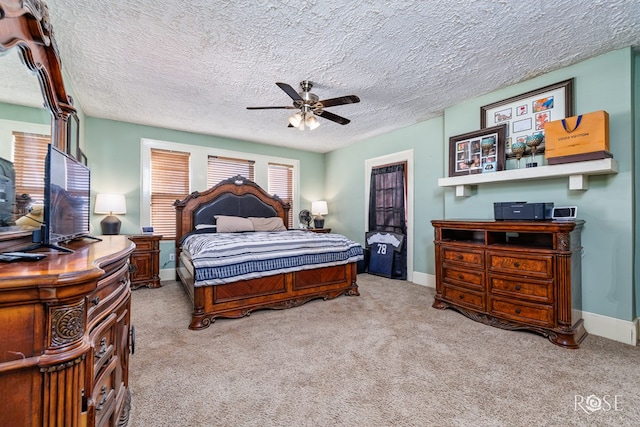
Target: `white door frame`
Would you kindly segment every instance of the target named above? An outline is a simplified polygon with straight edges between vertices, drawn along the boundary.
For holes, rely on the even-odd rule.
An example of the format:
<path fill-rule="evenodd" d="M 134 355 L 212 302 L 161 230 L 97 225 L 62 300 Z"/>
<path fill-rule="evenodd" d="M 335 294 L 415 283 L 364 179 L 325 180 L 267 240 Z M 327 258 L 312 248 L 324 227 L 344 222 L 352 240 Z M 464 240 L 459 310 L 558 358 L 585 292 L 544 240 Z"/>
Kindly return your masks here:
<path fill-rule="evenodd" d="M 368 228 L 369 204 L 369 200 L 371 172 L 373 168 L 389 164 L 407 162 L 407 204 L 406 208 L 407 212 L 407 232 L 406 237 L 407 259 L 407 281 L 413 281 L 413 255 L 414 251 L 413 236 L 413 224 L 414 200 L 413 196 L 414 192 L 414 162 L 413 160 L 414 154 L 413 150 L 409 150 L 365 160 L 365 223 L 365 232 L 369 231 Z"/>

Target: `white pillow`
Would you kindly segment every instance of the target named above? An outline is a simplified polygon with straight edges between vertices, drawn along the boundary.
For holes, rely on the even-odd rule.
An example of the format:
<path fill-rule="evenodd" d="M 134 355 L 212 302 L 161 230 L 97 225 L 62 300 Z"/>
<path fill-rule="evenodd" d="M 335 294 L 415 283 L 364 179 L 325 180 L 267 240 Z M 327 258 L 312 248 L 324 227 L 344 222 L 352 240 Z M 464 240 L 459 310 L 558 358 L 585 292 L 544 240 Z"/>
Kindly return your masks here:
<path fill-rule="evenodd" d="M 230 233 L 237 232 L 254 231 L 254 227 L 252 222 L 249 218 L 230 216 L 217 215 L 215 216 L 216 220 L 217 233 Z"/>
<path fill-rule="evenodd" d="M 253 224 L 255 231 L 286 231 L 282 218 L 278 217 L 249 217 L 249 218 Z"/>
<path fill-rule="evenodd" d="M 195 227 L 196 230 L 205 229 L 206 229 L 210 228 L 215 230 L 216 229 L 216 225 L 214 224 L 197 224 Z"/>

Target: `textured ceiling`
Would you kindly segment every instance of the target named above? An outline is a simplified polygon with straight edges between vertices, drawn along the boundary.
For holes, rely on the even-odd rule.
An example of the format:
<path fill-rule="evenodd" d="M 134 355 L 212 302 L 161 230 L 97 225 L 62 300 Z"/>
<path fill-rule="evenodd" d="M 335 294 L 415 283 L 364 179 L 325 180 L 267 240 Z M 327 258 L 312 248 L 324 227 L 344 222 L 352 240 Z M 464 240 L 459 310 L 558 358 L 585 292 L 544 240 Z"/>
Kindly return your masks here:
<path fill-rule="evenodd" d="M 326 152 L 443 114 L 445 108 L 474 97 L 621 47 L 640 46 L 640 0 L 537 0 L 391 1 L 369 0 L 266 0 L 240 1 L 198 0 L 187 1 L 167 0 L 48 0 L 52 24 L 64 66 L 77 100 L 87 115 L 91 116 L 252 141 L 319 152 Z M 332 107 L 327 110 L 351 120 L 345 127 L 322 118 L 319 129 L 303 132 L 287 127 L 290 110 L 246 110 L 247 106 L 291 105 L 291 100 L 274 82 L 286 82 L 298 90 L 301 79 L 314 81 L 313 91 L 322 99 L 354 94 L 361 98 L 361 103 Z M 9 83 L 0 81 L 0 99 L 14 95 L 11 90 L 25 85 Z M 13 61 L 2 58 L 2 76 Z"/>

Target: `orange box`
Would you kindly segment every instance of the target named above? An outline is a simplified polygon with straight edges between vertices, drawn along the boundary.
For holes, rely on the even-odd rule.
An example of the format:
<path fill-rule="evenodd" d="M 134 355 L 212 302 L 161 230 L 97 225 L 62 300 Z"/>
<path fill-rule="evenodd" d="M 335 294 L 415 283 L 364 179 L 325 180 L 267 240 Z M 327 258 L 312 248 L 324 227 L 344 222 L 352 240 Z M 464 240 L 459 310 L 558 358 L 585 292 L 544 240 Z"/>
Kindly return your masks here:
<path fill-rule="evenodd" d="M 613 157 L 609 150 L 609 116 L 606 111 L 601 110 L 585 114 L 545 123 L 545 156 L 549 164 L 567 163 L 571 162 L 607 158 Z"/>

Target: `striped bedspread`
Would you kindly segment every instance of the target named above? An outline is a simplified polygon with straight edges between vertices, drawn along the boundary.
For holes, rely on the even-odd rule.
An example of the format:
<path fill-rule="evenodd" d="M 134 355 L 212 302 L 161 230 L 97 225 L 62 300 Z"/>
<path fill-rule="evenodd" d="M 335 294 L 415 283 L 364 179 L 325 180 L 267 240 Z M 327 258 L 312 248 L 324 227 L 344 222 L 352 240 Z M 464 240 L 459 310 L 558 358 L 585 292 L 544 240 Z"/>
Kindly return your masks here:
<path fill-rule="evenodd" d="M 182 249 L 190 255 L 195 269 L 195 286 L 214 285 L 307 269 L 344 264 L 364 259 L 363 250 L 360 244 L 354 242 L 339 234 L 327 234 L 299 231 L 282 231 L 278 232 L 208 233 L 192 234 L 183 239 Z"/>

